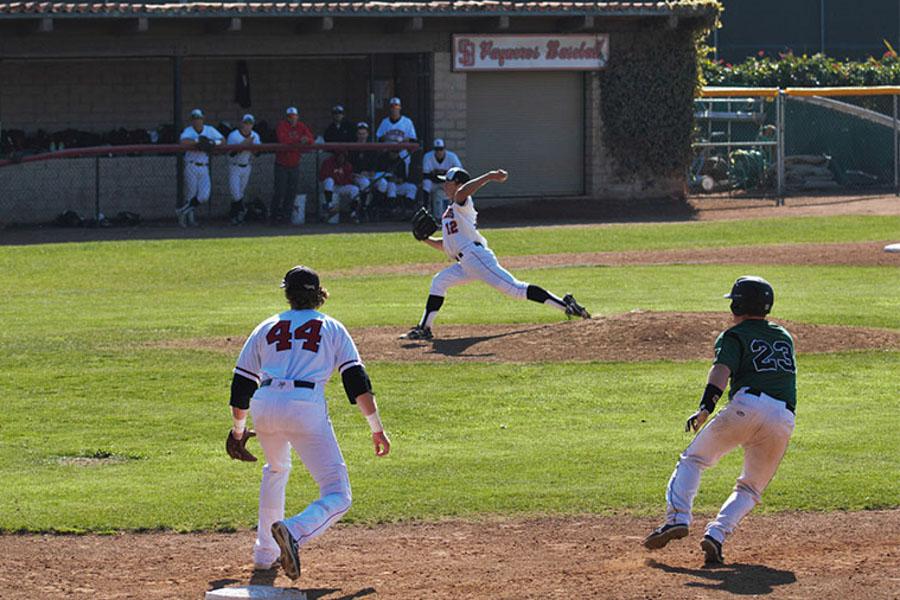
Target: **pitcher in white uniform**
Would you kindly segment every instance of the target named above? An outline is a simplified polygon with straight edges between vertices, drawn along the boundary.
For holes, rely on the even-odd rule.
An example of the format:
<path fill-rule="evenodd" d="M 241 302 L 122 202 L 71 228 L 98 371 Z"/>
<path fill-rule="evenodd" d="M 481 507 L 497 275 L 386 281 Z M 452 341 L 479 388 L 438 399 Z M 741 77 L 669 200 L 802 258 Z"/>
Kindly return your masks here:
<path fill-rule="evenodd" d="M 433 338 L 432 327 L 435 318 L 444 301 L 447 291 L 451 287 L 479 280 L 516 299 L 525 299 L 550 306 L 563 312 L 568 316 L 578 316 L 589 320 L 590 314 L 571 294 L 565 295 L 562 299 L 538 286 L 518 280 L 498 263 L 496 256 L 489 248 L 486 239 L 477 231 L 477 216 L 472 195 L 491 181 L 502 183 L 508 179 L 508 173 L 503 170 L 490 171 L 473 179 L 463 168 L 450 168 L 442 179 L 444 192 L 452 202 L 442 216 L 442 239 L 427 238 L 423 241 L 432 247 L 445 253 L 455 263 L 434 276 L 422 318 L 417 325 L 401 337 L 405 339 L 428 340 Z"/>
<path fill-rule="evenodd" d="M 298 266 L 287 272 L 281 284 L 291 309 L 266 319 L 255 328 L 243 347 L 234 370 L 230 401 L 234 422 L 231 435 L 239 441 L 243 437 L 249 407 L 258 439 L 266 458 L 259 494 L 259 522 L 253 558 L 256 569 L 269 569 L 279 560 L 287 576 L 293 579 L 300 577 L 299 548 L 323 533 L 349 510 L 352 501 L 347 469 L 335 436 L 324 395 L 325 385 L 335 370 L 339 372 L 350 403 L 356 404 L 369 422 L 376 456 L 386 456 L 390 450 L 390 442 L 384 431 L 369 378 L 353 341 L 343 324 L 317 310 L 329 296 L 321 286 L 318 275 L 310 268 Z M 285 490 L 290 472 L 292 447 L 299 456 L 319 488 L 320 496 L 300 513 L 285 519 Z"/>

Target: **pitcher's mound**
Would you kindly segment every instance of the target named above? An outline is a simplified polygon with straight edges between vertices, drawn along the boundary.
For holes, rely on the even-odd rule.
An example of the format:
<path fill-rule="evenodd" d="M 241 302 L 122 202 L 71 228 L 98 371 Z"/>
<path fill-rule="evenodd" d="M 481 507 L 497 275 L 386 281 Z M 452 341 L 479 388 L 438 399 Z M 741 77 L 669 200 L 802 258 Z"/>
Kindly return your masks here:
<path fill-rule="evenodd" d="M 683 360 L 711 358 L 713 342 L 718 334 L 731 324 L 730 317 L 720 313 L 635 312 L 618 315 L 546 324 L 464 325 L 437 325 L 434 339 L 428 342 L 398 339 L 403 332 L 394 327 L 363 328 L 351 331 L 363 356 L 370 360 L 403 361 L 445 360 L 450 359 L 502 362 L 612 361 Z M 785 325 L 794 336 L 798 353 L 817 353 L 869 349 L 900 350 L 900 332 L 880 329 L 806 324 L 772 319 Z"/>

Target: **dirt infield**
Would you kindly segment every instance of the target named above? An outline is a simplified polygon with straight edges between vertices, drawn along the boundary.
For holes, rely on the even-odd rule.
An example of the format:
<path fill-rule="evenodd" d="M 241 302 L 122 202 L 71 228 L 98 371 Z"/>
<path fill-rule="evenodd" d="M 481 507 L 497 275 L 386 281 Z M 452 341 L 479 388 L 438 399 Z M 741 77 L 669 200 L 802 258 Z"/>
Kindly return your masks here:
<path fill-rule="evenodd" d="M 656 524 L 656 520 L 626 516 L 482 520 L 364 526 L 339 526 L 303 550 L 303 576 L 296 585 L 278 570 L 253 572 L 249 557 L 254 537 L 252 530 L 229 534 L 188 534 L 158 533 L 103 536 L 0 535 L 0 597 L 7 599 L 142 599 L 202 598 L 207 589 L 252 584 L 302 588 L 310 599 L 388 598 L 392 599 L 647 598 L 682 599 L 763 596 L 768 598 L 865 599 L 897 598 L 900 593 L 900 510 L 847 513 L 785 513 L 769 516 L 750 515 L 725 548 L 726 566 L 704 569 L 698 545 L 704 520 L 699 519 L 690 537 L 651 554 L 640 546 L 640 539 Z"/>
<path fill-rule="evenodd" d="M 436 328 L 436 338 L 428 342 L 398 339 L 405 330 L 395 327 L 356 328 L 351 331 L 362 356 L 368 360 L 401 361 L 428 361 L 461 360 L 497 362 L 608 361 L 685 360 L 709 358 L 713 340 L 730 322 L 729 317 L 721 313 L 636 312 L 548 324 L 447 325 Z M 900 350 L 900 331 L 868 328 L 818 325 L 776 320 L 784 324 L 794 335 L 798 353 L 819 353 L 869 349 Z M 154 347 L 219 351 L 236 356 L 245 341 L 242 337 L 167 340 L 150 344 Z"/>
<path fill-rule="evenodd" d="M 591 266 L 602 266 L 613 267 L 631 265 L 734 264 L 811 265 L 870 266 L 900 266 L 900 253 L 884 252 L 884 246 L 891 242 L 871 242 L 830 244 L 799 244 L 740 246 L 721 248 L 693 248 L 646 251 L 593 252 L 511 256 L 502 258 L 503 267 L 514 270 L 536 268 L 549 268 Z M 431 275 L 448 266 L 444 263 L 416 263 L 397 265 L 369 266 L 326 273 L 330 277 L 373 275 Z"/>

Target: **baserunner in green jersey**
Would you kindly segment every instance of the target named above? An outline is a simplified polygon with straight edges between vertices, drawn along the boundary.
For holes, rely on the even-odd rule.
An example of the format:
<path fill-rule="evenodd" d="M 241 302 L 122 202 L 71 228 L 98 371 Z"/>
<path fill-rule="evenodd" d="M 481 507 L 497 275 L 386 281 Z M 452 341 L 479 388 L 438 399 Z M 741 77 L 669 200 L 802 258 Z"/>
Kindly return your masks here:
<path fill-rule="evenodd" d="M 786 329 L 765 319 L 774 301 L 774 290 L 766 280 L 752 275 L 738 278 L 726 298 L 730 298 L 734 325 L 720 334 L 715 343 L 715 357 L 698 410 L 687 419 L 685 431 L 700 431 L 681 456 L 669 481 L 666 494 L 667 508 L 666 522 L 644 539 L 643 545 L 651 550 L 661 548 L 671 540 L 687 537 L 692 518 L 692 504 L 699 487 L 702 471 L 716 464 L 720 458 L 738 446 L 744 448 L 744 465 L 733 492 L 722 506 L 716 518 L 707 525 L 701 545 L 707 564 L 723 563 L 722 544 L 758 502 L 781 462 L 794 428 L 794 414 L 796 403 L 796 364 L 793 339 Z M 702 429 L 730 380 L 729 403 Z"/>

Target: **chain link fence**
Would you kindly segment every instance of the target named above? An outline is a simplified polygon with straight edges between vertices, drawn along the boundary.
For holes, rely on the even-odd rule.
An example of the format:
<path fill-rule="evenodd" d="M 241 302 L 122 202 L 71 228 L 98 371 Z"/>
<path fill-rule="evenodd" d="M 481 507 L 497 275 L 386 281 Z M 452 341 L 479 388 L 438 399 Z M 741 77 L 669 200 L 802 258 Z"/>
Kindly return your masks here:
<path fill-rule="evenodd" d="M 179 197 L 179 180 L 183 171 L 183 147 L 172 144 L 70 149 L 13 160 L 0 160 L 0 223 L 6 226 L 55 222 L 62 226 L 132 224 L 138 221 L 177 221 L 176 208 L 187 200 Z M 374 144 L 324 144 L 306 148 L 300 159 L 297 193 L 304 208 L 303 221 L 324 220 L 326 216 L 326 193 L 318 172 L 322 163 L 335 151 L 369 150 L 381 155 L 391 149 L 411 151 L 413 159 L 422 161 L 416 144 Z M 243 199 L 247 221 L 267 219 L 274 192 L 275 151 L 298 148 L 277 144 L 264 144 L 251 162 L 251 171 Z M 229 147 L 223 146 L 211 154 L 209 162 L 211 189 L 210 199 L 195 209 L 199 221 L 226 222 L 232 217 L 232 198 L 229 186 Z M 368 188 L 363 187 L 360 197 L 363 202 L 383 210 L 372 210 L 359 220 L 383 220 L 410 213 L 415 207 L 393 206 L 399 202 L 379 192 L 379 180 L 376 175 Z M 350 210 L 345 206 L 342 212 L 327 215 L 328 222 L 333 223 L 349 220 Z"/>
<path fill-rule="evenodd" d="M 743 197 L 771 197 L 781 202 L 786 197 L 803 195 L 878 194 L 898 192 L 898 129 L 897 100 L 900 88 L 871 88 L 740 88 L 706 88 L 695 104 L 695 134 L 692 163 L 687 176 L 689 190 L 693 195 L 720 194 Z"/>

